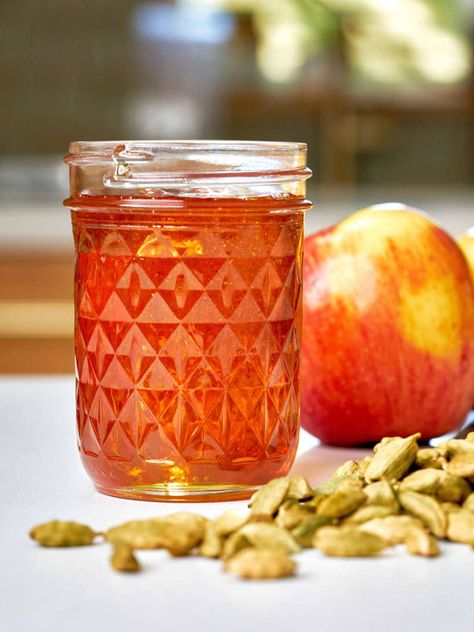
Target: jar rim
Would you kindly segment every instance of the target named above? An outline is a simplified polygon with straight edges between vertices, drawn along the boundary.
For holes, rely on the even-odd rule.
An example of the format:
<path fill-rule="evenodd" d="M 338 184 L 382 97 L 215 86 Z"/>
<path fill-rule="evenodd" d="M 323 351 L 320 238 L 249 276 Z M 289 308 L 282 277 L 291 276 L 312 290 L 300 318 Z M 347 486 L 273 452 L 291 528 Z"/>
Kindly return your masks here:
<path fill-rule="evenodd" d="M 268 193 L 268 186 L 282 186 L 284 193 L 292 183 L 302 182 L 311 176 L 311 171 L 306 167 L 307 144 L 298 142 L 196 140 L 134 140 L 130 141 L 74 141 L 69 145 L 69 154 L 63 159 L 71 168 L 71 173 L 81 172 L 96 180 L 95 190 L 103 186 L 107 191 L 126 190 L 131 191 L 144 189 L 193 190 L 195 194 L 203 195 L 196 189 L 214 186 L 223 187 L 257 187 L 260 195 Z"/>
<path fill-rule="evenodd" d="M 307 144 L 302 142 L 272 141 L 206 140 L 122 140 L 98 141 L 80 140 L 70 142 L 68 149 L 69 153 L 65 158 L 66 163 L 74 162 L 74 157 L 86 154 L 107 158 L 113 158 L 118 148 L 125 146 L 129 151 L 145 149 L 151 152 L 157 151 L 173 153 L 187 150 L 211 152 L 239 152 L 255 154 L 262 153 L 268 154 L 277 153 L 307 153 Z"/>

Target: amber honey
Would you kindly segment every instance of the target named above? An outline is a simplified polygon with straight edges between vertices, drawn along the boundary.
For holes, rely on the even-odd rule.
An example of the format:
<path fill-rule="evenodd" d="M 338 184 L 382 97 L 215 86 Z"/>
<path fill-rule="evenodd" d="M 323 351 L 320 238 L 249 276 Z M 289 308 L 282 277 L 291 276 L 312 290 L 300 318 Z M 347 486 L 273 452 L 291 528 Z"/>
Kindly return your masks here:
<path fill-rule="evenodd" d="M 157 500 L 211 500 L 247 497 L 257 486 L 288 472 L 296 453 L 299 428 L 299 365 L 301 341 L 301 277 L 304 210 L 309 206 L 300 196 L 239 198 L 104 195 L 84 195 L 70 198 L 76 254 L 75 283 L 76 326 L 75 335 L 78 446 L 84 466 L 99 490 L 112 495 Z"/>

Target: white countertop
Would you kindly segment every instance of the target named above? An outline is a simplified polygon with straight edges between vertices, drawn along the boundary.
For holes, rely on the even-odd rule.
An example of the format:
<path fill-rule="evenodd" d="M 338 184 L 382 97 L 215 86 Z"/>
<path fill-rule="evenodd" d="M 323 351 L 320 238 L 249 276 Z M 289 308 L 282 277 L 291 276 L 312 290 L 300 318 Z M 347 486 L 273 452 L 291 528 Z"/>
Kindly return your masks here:
<path fill-rule="evenodd" d="M 1 629 L 10 632 L 92 632 L 96 630 L 115 632 L 141 630 L 218 632 L 316 630 L 324 632 L 376 630 L 382 632 L 440 631 L 473 632 L 472 598 L 474 583 L 474 553 L 464 545 L 444 544 L 441 558 L 430 560 L 408 556 L 401 547 L 390 549 L 379 559 L 328 559 L 315 550 L 296 556 L 299 569 L 298 578 L 268 582 L 244 582 L 222 572 L 219 561 L 189 558 L 171 559 L 164 551 L 140 553 L 145 572 L 132 577 L 114 573 L 109 566 L 106 544 L 78 549 L 41 549 L 26 536 L 32 525 L 55 518 L 80 520 L 100 530 L 124 520 L 183 510 L 197 511 L 209 517 L 245 503 L 227 503 L 180 505 L 122 500 L 104 496 L 95 492 L 80 464 L 75 445 L 73 380 L 69 377 L 48 378 L 0 378 L 1 503 L 0 612 Z M 313 484 L 323 481 L 341 461 L 365 454 L 362 450 L 342 450 L 317 446 L 317 442 L 303 432 L 299 455 L 293 471 L 306 475 Z"/>

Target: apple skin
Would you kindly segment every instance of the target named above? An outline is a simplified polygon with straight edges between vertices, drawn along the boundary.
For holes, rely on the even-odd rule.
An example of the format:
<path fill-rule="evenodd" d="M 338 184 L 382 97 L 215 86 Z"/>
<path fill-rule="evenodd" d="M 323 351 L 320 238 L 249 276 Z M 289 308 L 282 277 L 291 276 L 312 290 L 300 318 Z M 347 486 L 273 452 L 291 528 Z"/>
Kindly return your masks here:
<path fill-rule="evenodd" d="M 462 234 L 457 237 L 457 242 L 464 254 L 467 260 L 470 267 L 472 275 L 474 279 L 474 226 Z"/>
<path fill-rule="evenodd" d="M 454 240 L 425 214 L 400 204 L 382 204 L 359 211 L 336 225 L 307 237 L 305 241 L 303 308 L 302 381 L 302 426 L 326 443 L 344 446 L 377 441 L 385 436 L 408 435 L 419 431 L 425 440 L 455 430 L 462 423 L 474 400 L 474 287 L 465 258 Z"/>

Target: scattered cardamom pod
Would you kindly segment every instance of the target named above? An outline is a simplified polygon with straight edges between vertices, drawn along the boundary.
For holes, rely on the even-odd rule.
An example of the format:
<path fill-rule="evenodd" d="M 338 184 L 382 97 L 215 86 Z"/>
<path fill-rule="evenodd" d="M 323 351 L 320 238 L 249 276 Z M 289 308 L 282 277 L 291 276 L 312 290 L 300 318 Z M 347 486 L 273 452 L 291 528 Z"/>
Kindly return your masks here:
<path fill-rule="evenodd" d="M 417 433 L 405 438 L 388 438 L 389 440 L 381 442 L 365 473 L 365 479 L 367 484 L 383 478 L 389 480 L 398 479 L 407 472 L 415 460 L 417 455 L 418 449 L 417 440 L 421 435 Z"/>
<path fill-rule="evenodd" d="M 249 503 L 252 513 L 254 513 L 273 516 L 286 497 L 290 484 L 290 479 L 286 477 L 274 479 L 265 485 L 253 495 Z"/>
<path fill-rule="evenodd" d="M 441 470 L 432 468 L 426 468 L 414 472 L 408 475 L 401 481 L 399 489 L 401 491 L 405 491 L 409 490 L 427 494 L 435 495 L 439 486 L 440 480 L 445 473 Z"/>
<path fill-rule="evenodd" d="M 379 506 L 382 505 L 391 509 L 394 513 L 398 513 L 400 506 L 392 486 L 388 481 L 383 480 L 373 483 L 372 483 L 363 488 L 363 490 L 367 497 L 365 505 L 375 505 Z"/>
<path fill-rule="evenodd" d="M 249 541 L 252 547 L 257 548 L 276 550 L 286 553 L 291 554 L 300 552 L 300 548 L 292 536 L 288 531 L 273 524 L 259 523 L 252 523 L 246 525 L 240 529 L 240 533 L 244 535 Z"/>
<path fill-rule="evenodd" d="M 386 546 L 385 541 L 377 535 L 363 531 L 357 527 L 337 527 L 327 526 L 317 530 L 313 539 L 313 546 L 329 556 L 346 557 L 365 557 L 378 555 Z"/>
<path fill-rule="evenodd" d="M 245 524 L 256 523 L 262 523 L 273 524 L 274 518 L 273 516 L 266 514 L 264 514 L 250 513 L 247 520 L 246 519 Z"/>
<path fill-rule="evenodd" d="M 130 573 L 137 572 L 141 570 L 140 564 L 134 554 L 133 549 L 128 545 L 120 542 L 115 544 L 112 555 L 110 559 L 111 566 L 116 570 L 120 572 L 126 572 Z"/>
<path fill-rule="evenodd" d="M 396 441 L 402 439 L 402 437 L 398 436 L 394 436 L 390 437 L 386 437 L 382 438 L 379 442 L 374 445 L 373 450 L 374 454 L 376 454 L 381 448 L 394 441 Z"/>
<path fill-rule="evenodd" d="M 204 530 L 207 520 L 200 515 L 180 512 L 163 517 L 137 521 L 131 521 L 108 530 L 105 534 L 106 540 L 113 544 L 120 542 L 127 543 L 132 549 L 166 549 L 174 556 L 186 555 L 201 542 L 204 536 Z"/>
<path fill-rule="evenodd" d="M 228 559 L 240 550 L 246 548 L 266 549 L 290 554 L 299 552 L 300 548 L 291 534 L 287 531 L 273 524 L 261 523 L 250 523 L 245 525 L 240 529 L 229 536 L 229 538 L 225 541 L 222 552 L 222 559 Z"/>
<path fill-rule="evenodd" d="M 363 479 L 365 475 L 365 473 L 373 457 L 369 456 L 365 456 L 360 462 L 359 460 L 359 464 L 360 474 Z"/>
<path fill-rule="evenodd" d="M 29 532 L 30 537 L 44 547 L 74 547 L 91 545 L 98 534 L 89 527 L 85 525 L 75 522 L 54 520 L 34 527 Z"/>
<path fill-rule="evenodd" d="M 412 491 L 399 492 L 398 498 L 401 505 L 407 513 L 420 519 L 428 528 L 433 534 L 439 538 L 444 538 L 446 534 L 446 516 L 437 500 L 427 495 Z"/>
<path fill-rule="evenodd" d="M 160 520 L 153 519 L 143 520 L 130 521 L 110 529 L 105 532 L 105 537 L 106 541 L 112 544 L 123 543 L 127 544 L 133 549 L 154 549 L 161 548 L 161 542 L 162 524 Z"/>
<path fill-rule="evenodd" d="M 299 501 L 308 500 L 313 498 L 314 494 L 313 490 L 305 478 L 301 476 L 297 476 L 295 477 L 291 477 L 286 498 L 295 500 Z"/>
<path fill-rule="evenodd" d="M 241 550 L 249 548 L 253 548 L 252 544 L 246 536 L 238 531 L 232 534 L 224 541 L 220 555 L 220 558 L 224 561 L 232 557 Z"/>
<path fill-rule="evenodd" d="M 165 548 L 172 556 L 181 556 L 188 555 L 196 547 L 200 545 L 204 537 L 206 525 L 191 521 L 187 523 L 184 521 L 168 521 L 163 530 L 161 536 L 160 548 Z"/>
<path fill-rule="evenodd" d="M 362 478 L 361 470 L 359 462 L 354 460 L 348 460 L 339 467 L 334 473 L 330 479 L 334 479 L 348 476 L 353 477 Z"/>
<path fill-rule="evenodd" d="M 474 544 L 474 514 L 467 510 L 461 509 L 461 511 L 449 513 L 447 517 L 447 537 L 450 541 L 470 544 Z"/>
<path fill-rule="evenodd" d="M 315 509 L 308 505 L 301 504 L 294 500 L 290 499 L 285 501 L 279 508 L 275 521 L 276 525 L 290 531 L 309 517 L 315 513 Z"/>
<path fill-rule="evenodd" d="M 461 511 L 462 507 L 458 504 L 451 502 L 441 502 L 440 505 L 445 514 Z"/>
<path fill-rule="evenodd" d="M 447 466 L 447 472 L 453 475 L 460 477 L 474 477 L 474 451 L 469 452 L 461 452 L 453 456 L 453 457 L 449 462 Z M 474 443 L 470 444 L 474 446 Z"/>
<path fill-rule="evenodd" d="M 234 509 L 230 509 L 217 518 L 212 521 L 212 525 L 217 535 L 222 537 L 226 537 L 243 526 L 249 519 L 250 515 L 248 512 L 244 513 Z"/>
<path fill-rule="evenodd" d="M 444 471 L 443 474 L 440 478 L 438 488 L 436 494 L 438 500 L 449 502 L 458 503 L 462 502 L 471 492 L 471 488 L 468 482 L 461 477 Z"/>
<path fill-rule="evenodd" d="M 451 458 L 458 454 L 474 451 L 474 442 L 467 439 L 452 439 L 442 443 L 438 447 L 438 449 L 444 457 L 445 456 Z"/>
<path fill-rule="evenodd" d="M 305 548 L 311 548 L 314 534 L 319 528 L 334 524 L 334 520 L 325 516 L 313 515 L 308 519 L 292 529 L 291 533 L 298 545 Z"/>
<path fill-rule="evenodd" d="M 236 574 L 242 578 L 247 579 L 261 580 L 266 579 L 274 579 L 293 576 L 295 574 L 296 566 L 295 562 L 286 554 L 277 551 L 256 549 L 244 549 L 237 553 L 231 558 L 225 562 L 224 568 L 227 572 Z"/>
<path fill-rule="evenodd" d="M 321 495 L 316 495 L 311 499 L 307 501 L 304 501 L 303 505 L 311 508 L 316 511 L 318 507 L 321 503 L 326 497 L 326 495 L 320 494 Z"/>
<path fill-rule="evenodd" d="M 410 529 L 423 527 L 422 522 L 417 518 L 411 516 L 401 515 L 396 516 L 390 516 L 383 518 L 379 518 L 371 520 L 360 525 L 360 529 L 368 533 L 374 534 L 384 540 L 387 546 L 393 546 L 399 544 L 404 543 L 407 535 Z"/>
<path fill-rule="evenodd" d="M 342 486 L 346 486 L 349 482 L 354 488 L 356 487 L 362 489 L 364 485 L 362 481 L 358 477 L 348 476 L 333 478 L 317 487 L 314 491 L 315 496 L 309 503 L 317 506 L 318 498 L 328 496 L 338 490 Z"/>
<path fill-rule="evenodd" d="M 409 554 L 427 557 L 434 557 L 439 556 L 440 552 L 437 540 L 425 530 L 421 528 L 410 528 L 405 539 L 405 544 Z"/>
<path fill-rule="evenodd" d="M 424 448 L 418 450 L 416 458 L 416 465 L 420 468 L 424 468 L 443 469 L 443 465 L 447 462 L 441 454 L 436 448 Z"/>
<path fill-rule="evenodd" d="M 354 512 L 344 519 L 343 524 L 348 525 L 359 525 L 377 518 L 384 518 L 398 513 L 398 511 L 391 508 L 391 507 L 383 505 L 363 505 Z"/>
<path fill-rule="evenodd" d="M 367 499 L 365 493 L 356 485 L 350 482 L 346 482 L 345 484 L 324 499 L 317 507 L 317 514 L 323 516 L 334 518 L 340 518 L 346 516 L 354 511 L 364 503 Z"/>
<path fill-rule="evenodd" d="M 218 533 L 214 524 L 211 522 L 205 525 L 203 540 L 200 545 L 199 552 L 201 556 L 212 558 L 218 558 L 221 554 L 223 546 L 223 538 Z"/>
<path fill-rule="evenodd" d="M 467 510 L 473 513 L 474 513 L 474 492 L 471 492 L 464 501 L 463 505 L 463 509 Z"/>

